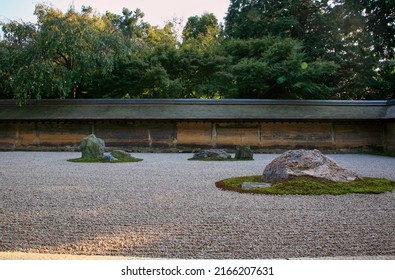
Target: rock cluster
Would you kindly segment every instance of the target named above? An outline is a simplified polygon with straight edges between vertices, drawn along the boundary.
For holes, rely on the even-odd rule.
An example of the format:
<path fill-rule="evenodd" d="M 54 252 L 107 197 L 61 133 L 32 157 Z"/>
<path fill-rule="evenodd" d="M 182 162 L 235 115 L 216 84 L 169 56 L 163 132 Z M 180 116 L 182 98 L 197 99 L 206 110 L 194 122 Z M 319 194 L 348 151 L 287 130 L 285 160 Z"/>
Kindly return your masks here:
<path fill-rule="evenodd" d="M 333 160 L 325 156 L 319 150 L 292 150 L 284 153 L 275 159 L 269 164 L 268 164 L 264 170 L 262 178 L 263 181 L 273 183 L 281 181 L 303 177 L 317 178 L 318 179 L 339 182 L 347 182 L 355 180 L 358 175 L 354 172 L 341 167 Z"/>
<path fill-rule="evenodd" d="M 194 155 L 192 159 L 199 160 L 225 160 L 232 159 L 231 155 L 225 151 L 220 149 L 206 149 L 208 150 L 203 150 L 196 153 Z M 234 160 L 253 160 L 253 153 L 251 150 L 249 146 L 243 146 L 237 148 Z"/>
<path fill-rule="evenodd" d="M 81 141 L 80 148 L 82 154 L 82 158 L 89 159 L 102 159 L 106 161 L 117 161 L 120 159 L 133 158 L 128 152 L 121 150 L 115 150 L 111 152 L 105 153 L 105 143 L 103 139 L 98 138 L 93 134 L 86 137 Z"/>
<path fill-rule="evenodd" d="M 228 153 L 222 150 L 218 149 L 209 149 L 207 150 L 203 150 L 198 152 L 194 154 L 192 159 L 204 159 L 221 160 L 230 159 L 231 157 L 232 156 Z"/>

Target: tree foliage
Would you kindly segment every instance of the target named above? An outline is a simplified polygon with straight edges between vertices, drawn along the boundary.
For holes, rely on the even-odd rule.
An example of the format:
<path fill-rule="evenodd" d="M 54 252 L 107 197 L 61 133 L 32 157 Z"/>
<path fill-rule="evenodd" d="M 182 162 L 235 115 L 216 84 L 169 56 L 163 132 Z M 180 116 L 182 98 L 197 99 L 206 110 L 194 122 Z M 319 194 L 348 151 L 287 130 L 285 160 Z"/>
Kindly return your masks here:
<path fill-rule="evenodd" d="M 285 36 L 300 40 L 303 45 L 306 56 L 313 60 L 316 59 L 330 61 L 340 66 L 332 83 L 327 86 L 338 88 L 331 98 L 353 99 L 391 98 L 395 96 L 382 92 L 391 82 L 388 73 L 394 72 L 393 64 L 395 45 L 395 4 L 393 0 L 336 0 L 332 1 L 296 0 L 277 1 L 265 0 L 231 0 L 227 15 L 225 32 L 228 37 L 246 40 L 261 38 L 268 36 Z M 383 75 L 383 71 L 388 74 Z"/>
<path fill-rule="evenodd" d="M 395 64 L 394 60 L 395 40 L 394 0 L 287 0 L 283 1 L 261 0 L 230 0 L 224 28 L 212 13 L 189 17 L 181 35 L 176 33 L 175 23 L 168 23 L 163 27 L 153 26 L 144 21 L 144 14 L 140 9 L 131 10 L 124 8 L 120 14 L 109 13 L 98 14 L 90 7 L 82 7 L 81 12 L 71 8 L 65 13 L 44 4 L 37 5 L 34 13 L 37 17 L 36 24 L 14 21 L 2 23 L 3 37 L 0 43 L 0 98 L 13 98 L 22 103 L 31 98 L 270 98 L 315 99 L 394 99 Z"/>
<path fill-rule="evenodd" d="M 329 98 L 333 90 L 327 85 L 329 80 L 334 74 L 338 67 L 335 63 L 321 60 L 309 61 L 303 51 L 302 44 L 297 40 L 289 38 L 271 37 L 265 37 L 261 39 L 240 40 L 234 40 L 228 41 L 226 48 L 233 60 L 230 67 L 235 83 L 235 97 L 240 98 L 273 98 L 277 99 L 281 98 L 292 99 L 325 99 Z"/>
<path fill-rule="evenodd" d="M 214 44 L 218 42 L 219 37 L 221 30 L 217 19 L 214 14 L 210 13 L 206 13 L 201 16 L 194 16 L 189 18 L 184 28 L 182 36 L 183 42 L 185 44 L 191 44 L 196 46 L 200 46 L 204 48 L 210 47 Z"/>
<path fill-rule="evenodd" d="M 9 81 L 15 98 L 21 101 L 31 98 L 66 98 L 71 97 L 78 98 L 83 97 L 85 89 L 94 84 L 94 77 L 111 73 L 115 66 L 114 61 L 123 53 L 124 41 L 115 31 L 114 27 L 107 18 L 93 14 L 91 9 L 85 9 L 82 13 L 78 13 L 71 9 L 65 14 L 53 8 L 43 5 L 37 5 L 35 12 L 37 16 L 37 26 L 14 22 L 3 26 L 6 42 L 4 48 L 8 51 L 12 66 L 9 72 L 10 77 Z"/>

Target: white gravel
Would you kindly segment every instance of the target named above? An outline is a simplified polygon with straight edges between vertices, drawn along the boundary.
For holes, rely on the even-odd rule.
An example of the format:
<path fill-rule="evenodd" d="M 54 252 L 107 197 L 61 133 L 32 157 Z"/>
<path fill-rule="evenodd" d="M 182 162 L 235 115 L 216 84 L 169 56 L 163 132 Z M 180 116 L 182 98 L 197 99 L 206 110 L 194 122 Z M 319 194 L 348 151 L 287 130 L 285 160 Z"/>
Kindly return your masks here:
<path fill-rule="evenodd" d="M 80 157 L 80 153 L 61 152 L 2 152 L 0 158 L 0 251 L 12 251 L 91 255 L 109 255 L 151 258 L 212 258 L 216 259 L 329 257 L 336 256 L 366 256 L 383 255 L 395 257 L 395 191 L 376 195 L 353 194 L 338 196 L 272 196 L 241 194 L 217 189 L 214 184 L 218 180 L 234 176 L 258 175 L 276 155 L 255 155 L 255 161 L 223 162 L 210 162 L 188 161 L 192 154 L 132 154 L 145 160 L 137 163 L 105 164 L 68 163 L 67 159 Z M 343 166 L 355 170 L 360 176 L 381 177 L 395 180 L 395 158 L 367 155 L 349 155 L 329 155 Z"/>

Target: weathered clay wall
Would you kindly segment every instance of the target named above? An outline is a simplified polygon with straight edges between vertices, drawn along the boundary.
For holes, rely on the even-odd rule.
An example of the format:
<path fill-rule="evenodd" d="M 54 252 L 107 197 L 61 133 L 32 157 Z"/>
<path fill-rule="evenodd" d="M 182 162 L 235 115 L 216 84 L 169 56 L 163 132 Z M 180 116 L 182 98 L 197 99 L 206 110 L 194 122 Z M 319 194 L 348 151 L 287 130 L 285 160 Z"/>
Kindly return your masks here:
<path fill-rule="evenodd" d="M 84 122 L 9 122 L 11 123 L 0 122 L 0 149 L 10 150 L 17 149 L 39 149 L 41 148 L 46 149 L 50 148 L 59 149 L 66 149 L 78 146 L 81 139 L 92 132 L 92 125 Z"/>
<path fill-rule="evenodd" d="M 329 149 L 336 148 L 336 145 L 334 137 L 334 125 L 330 123 L 307 123 L 303 122 L 299 123 L 290 122 L 280 123 L 273 122 L 262 124 L 261 129 L 262 134 L 261 139 L 261 146 L 265 148 L 294 148 L 303 147 L 307 148 L 318 147 L 321 149 Z"/>
<path fill-rule="evenodd" d="M 211 146 L 215 146 L 215 132 L 213 132 L 214 127 L 211 122 L 177 122 L 177 145 L 182 146 L 188 147 Z"/>
<path fill-rule="evenodd" d="M 151 148 L 158 147 L 172 147 L 176 138 L 176 124 L 169 122 L 158 123 L 154 122 L 120 122 L 122 121 L 114 122 L 107 121 L 93 124 L 93 133 L 98 137 L 104 139 L 108 147 L 128 147 L 132 148 L 137 147 L 147 147 Z"/>
<path fill-rule="evenodd" d="M 233 147 L 243 145 L 247 145 L 264 150 L 277 149 L 308 148 L 317 148 L 325 150 L 383 150 L 385 141 L 383 134 L 384 129 L 383 124 L 378 122 L 366 123 L 349 123 L 295 122 L 243 122 L 235 123 L 229 122 L 221 123 L 215 122 L 213 123 L 184 123 L 178 127 L 178 135 L 183 135 L 177 139 L 177 144 L 182 146 L 201 145 L 221 147 Z"/>
<path fill-rule="evenodd" d="M 384 137 L 384 133 L 385 129 L 382 123 L 371 124 L 361 123 L 351 123 L 347 124 L 336 124 L 334 130 L 335 144 L 337 149 L 360 148 L 370 148 L 376 150 L 384 148 L 385 141 Z"/>
<path fill-rule="evenodd" d="M 105 140 L 107 148 L 118 147 L 133 150 L 160 149 L 164 150 L 175 149 L 188 151 L 198 148 L 212 147 L 229 148 L 244 145 L 249 145 L 257 150 L 268 151 L 275 149 L 280 150 L 298 148 L 317 148 L 323 150 L 341 151 L 364 150 L 385 150 L 395 152 L 395 123 L 371 122 L 290 122 L 210 121 L 141 121 L 134 122 L 128 121 L 88 121 L 44 122 L 36 121 L 34 122 L 0 122 L 0 149 L 5 150 L 25 149 L 36 150 L 52 149 L 57 150 L 70 150 L 77 149 L 82 138 L 92 133 Z"/>

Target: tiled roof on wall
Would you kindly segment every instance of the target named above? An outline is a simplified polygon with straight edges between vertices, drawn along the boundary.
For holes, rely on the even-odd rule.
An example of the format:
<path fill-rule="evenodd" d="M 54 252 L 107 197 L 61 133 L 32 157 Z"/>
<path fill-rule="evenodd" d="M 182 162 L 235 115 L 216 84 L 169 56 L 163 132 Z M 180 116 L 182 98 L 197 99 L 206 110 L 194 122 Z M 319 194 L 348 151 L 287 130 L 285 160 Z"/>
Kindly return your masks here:
<path fill-rule="evenodd" d="M 302 120 L 384 120 L 395 119 L 395 100 L 385 101 L 342 101 L 330 100 L 326 101 L 304 100 L 242 100 L 228 99 L 222 100 L 202 99 L 79 99 L 68 99 L 64 100 L 30 100 L 26 105 L 17 106 L 13 100 L 0 100 L 0 121 L 15 120 L 21 121 L 26 120 L 40 120 L 56 121 L 79 120 L 189 120 L 193 121 L 212 120 L 274 120 Z"/>

